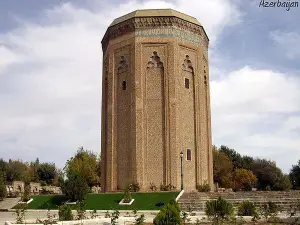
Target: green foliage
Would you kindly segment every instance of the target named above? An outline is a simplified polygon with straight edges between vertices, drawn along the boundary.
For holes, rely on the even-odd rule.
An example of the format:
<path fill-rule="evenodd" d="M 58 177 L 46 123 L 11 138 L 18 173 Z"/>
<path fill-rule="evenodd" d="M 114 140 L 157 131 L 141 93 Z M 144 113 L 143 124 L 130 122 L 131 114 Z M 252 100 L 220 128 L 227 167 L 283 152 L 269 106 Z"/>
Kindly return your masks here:
<path fill-rule="evenodd" d="M 129 184 L 128 189 L 129 187 L 130 192 L 139 192 L 140 191 L 140 187 L 139 183 L 132 183 L 134 184 Z"/>
<path fill-rule="evenodd" d="M 222 186 L 227 188 L 232 187 L 232 180 L 231 175 L 233 168 L 232 162 L 228 156 L 223 152 L 218 151 L 216 148 L 217 147 L 214 147 L 213 152 L 213 171 L 214 181 Z"/>
<path fill-rule="evenodd" d="M 97 185 L 100 184 L 100 158 L 94 153 L 90 151 L 82 149 L 84 147 L 80 147 L 76 153 L 74 157 L 70 158 L 67 162 L 64 169 L 66 174 L 67 178 L 69 178 L 75 174 L 81 174 L 82 178 L 83 176 L 87 183 L 91 188 L 93 185 Z"/>
<path fill-rule="evenodd" d="M 291 170 L 289 174 L 289 177 L 291 182 L 293 186 L 293 189 L 300 189 L 300 160 L 299 160 L 297 165 L 293 165 Z"/>
<path fill-rule="evenodd" d="M 6 196 L 7 198 L 7 191 L 4 179 L 3 171 L 0 171 L 0 200 L 3 200 Z"/>
<path fill-rule="evenodd" d="M 48 185 L 53 183 L 53 182 L 55 178 L 58 174 L 57 173 L 56 167 L 54 163 L 43 163 L 38 165 L 37 172 L 39 180 L 42 181 L 46 182 Z"/>
<path fill-rule="evenodd" d="M 206 202 L 205 212 L 209 219 L 210 217 L 213 221 L 218 223 L 225 220 L 229 220 L 232 216 L 234 211 L 234 209 L 231 203 L 228 202 L 220 197 L 216 200 L 211 200 Z"/>
<path fill-rule="evenodd" d="M 73 220 L 73 216 L 71 208 L 69 205 L 62 205 L 58 207 L 59 211 L 59 219 L 60 221 L 64 221 Z"/>
<path fill-rule="evenodd" d="M 275 183 L 273 187 L 273 190 L 280 191 L 286 191 L 291 189 L 292 187 L 292 185 L 290 181 L 289 176 L 281 173 L 280 172 L 277 176 L 276 182 Z"/>
<path fill-rule="evenodd" d="M 83 201 L 86 197 L 89 192 L 90 189 L 87 183 L 86 179 L 83 178 L 82 175 L 78 174 L 72 174 L 65 182 L 62 188 L 63 193 L 68 197 L 69 197 L 71 201 Z"/>
<path fill-rule="evenodd" d="M 25 185 L 24 192 L 22 196 L 22 201 L 25 202 L 29 201 L 31 198 L 31 190 L 29 185 Z"/>
<path fill-rule="evenodd" d="M 210 192 L 211 189 L 209 184 L 205 182 L 204 184 L 198 184 L 196 187 L 196 189 L 200 192 Z"/>
<path fill-rule="evenodd" d="M 278 206 L 273 202 L 266 202 L 268 203 L 264 203 L 260 208 L 260 212 L 261 216 L 265 218 L 266 221 L 269 217 L 273 218 L 277 216 L 279 211 L 280 211 Z"/>
<path fill-rule="evenodd" d="M 245 169 L 237 169 L 233 172 L 234 188 L 236 190 L 251 191 L 253 185 L 256 183 L 257 179 L 253 173 L 252 172 L 252 171 Z"/>
<path fill-rule="evenodd" d="M 129 188 L 127 187 L 124 192 L 123 200 L 125 200 L 123 202 L 125 203 L 129 203 L 132 199 L 132 198 Z"/>
<path fill-rule="evenodd" d="M 243 168 L 243 160 L 242 156 L 233 149 L 231 149 L 226 146 L 221 145 L 219 151 L 223 153 L 231 160 L 233 165 L 233 169 L 242 168 Z"/>
<path fill-rule="evenodd" d="M 143 214 L 141 215 L 135 219 L 135 225 L 143 225 L 145 220 L 145 215 Z"/>
<path fill-rule="evenodd" d="M 25 213 L 27 209 L 27 204 L 23 203 L 22 204 L 18 204 L 16 209 L 15 210 L 14 215 L 16 215 L 16 223 L 22 224 L 23 222 L 24 224 L 25 217 Z"/>
<path fill-rule="evenodd" d="M 170 184 L 167 185 L 163 184 L 160 185 L 160 190 L 163 191 L 171 191 L 176 189 L 176 187 L 170 183 Z"/>
<path fill-rule="evenodd" d="M 245 201 L 241 203 L 238 207 L 238 216 L 256 216 L 257 214 L 255 206 L 253 202 L 247 201 Z"/>
<path fill-rule="evenodd" d="M 181 211 L 179 203 L 174 199 L 171 199 L 169 202 L 169 204 L 175 207 L 178 212 L 180 212 Z"/>
<path fill-rule="evenodd" d="M 258 189 L 263 190 L 268 190 L 268 189 L 272 190 L 276 190 L 284 188 L 284 184 L 281 183 L 285 181 L 286 181 L 282 172 L 278 167 L 277 169 L 276 163 L 268 160 L 262 159 L 256 159 L 252 164 L 251 169 L 254 174 L 257 178 L 257 185 Z"/>
<path fill-rule="evenodd" d="M 116 210 L 112 213 L 111 220 L 111 224 L 114 225 L 118 224 L 118 222 L 117 221 L 120 215 L 120 212 L 117 210 Z"/>
<path fill-rule="evenodd" d="M 166 206 L 161 209 L 155 218 L 153 222 L 154 225 L 165 225 L 169 224 L 176 225 L 182 225 L 182 221 L 180 217 L 180 212 L 179 207 L 177 207 L 174 201 L 171 202 L 166 205 Z"/>
<path fill-rule="evenodd" d="M 85 219 L 86 218 L 85 214 L 86 212 L 85 207 L 85 203 L 84 201 L 80 201 L 76 203 L 76 207 L 77 215 L 76 219 L 79 220 Z"/>
<path fill-rule="evenodd" d="M 6 178 L 8 182 L 11 182 L 16 180 L 20 180 L 28 183 L 31 179 L 30 174 L 29 167 L 28 163 L 25 163 L 19 160 L 9 160 L 8 165 L 7 163 Z"/>

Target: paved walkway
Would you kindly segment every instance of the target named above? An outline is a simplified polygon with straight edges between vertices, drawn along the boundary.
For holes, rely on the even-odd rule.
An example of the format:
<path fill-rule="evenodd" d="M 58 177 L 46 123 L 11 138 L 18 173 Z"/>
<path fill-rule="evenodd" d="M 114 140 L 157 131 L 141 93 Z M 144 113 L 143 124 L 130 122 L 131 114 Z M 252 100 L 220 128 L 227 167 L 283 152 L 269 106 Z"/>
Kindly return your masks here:
<path fill-rule="evenodd" d="M 19 202 L 20 198 L 6 198 L 2 201 L 0 201 L 0 209 L 11 209 L 13 207 Z"/>

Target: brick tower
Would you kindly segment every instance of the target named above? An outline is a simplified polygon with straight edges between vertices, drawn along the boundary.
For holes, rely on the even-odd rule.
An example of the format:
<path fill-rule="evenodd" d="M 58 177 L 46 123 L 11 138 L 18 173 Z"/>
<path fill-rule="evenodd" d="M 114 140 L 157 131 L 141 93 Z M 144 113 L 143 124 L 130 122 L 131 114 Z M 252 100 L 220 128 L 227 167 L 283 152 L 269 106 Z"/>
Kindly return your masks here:
<path fill-rule="evenodd" d="M 101 139 L 102 179 L 101 183 L 103 191 L 114 191 L 122 189 L 129 183 L 139 183 L 142 191 L 150 190 L 150 184 L 154 185 L 159 189 L 161 184 L 173 184 L 178 191 L 181 186 L 181 163 L 180 152 L 183 152 L 182 169 L 184 190 L 195 190 L 197 184 L 209 183 L 212 187 L 213 181 L 210 96 L 209 83 L 208 48 L 209 40 L 201 24 L 194 18 L 170 9 L 157 10 L 137 10 L 114 20 L 107 30 L 102 40 L 103 56 L 102 105 L 102 135 Z"/>

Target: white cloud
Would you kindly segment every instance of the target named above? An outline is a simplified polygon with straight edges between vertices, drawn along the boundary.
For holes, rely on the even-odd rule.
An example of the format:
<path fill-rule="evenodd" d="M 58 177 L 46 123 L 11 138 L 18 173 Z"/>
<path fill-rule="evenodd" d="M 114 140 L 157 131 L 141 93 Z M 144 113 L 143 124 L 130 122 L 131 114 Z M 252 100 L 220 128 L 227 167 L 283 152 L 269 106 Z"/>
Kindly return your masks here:
<path fill-rule="evenodd" d="M 1 156 L 5 157 L 22 158 L 29 160 L 39 157 L 43 160 L 55 161 L 61 166 L 65 163 L 66 159 L 72 155 L 78 146 L 82 145 L 99 152 L 100 148 L 101 77 L 102 59 L 101 40 L 107 27 L 114 18 L 137 9 L 150 8 L 171 8 L 194 16 L 202 23 L 210 38 L 212 47 L 216 46 L 224 29 L 242 21 L 242 13 L 237 9 L 236 1 L 225 0 L 195 1 L 192 6 L 183 0 L 178 0 L 173 2 L 159 1 L 148 1 L 140 2 L 132 1 L 118 5 L 104 5 L 95 0 L 93 8 L 86 9 L 67 3 L 45 11 L 42 17 L 35 21 L 19 20 L 19 27 L 6 33 L 0 33 L 0 40 L 2 44 L 0 48 L 0 102 L 1 106 L 0 117 L 0 132 Z M 211 82 L 213 119 L 213 136 L 216 144 L 227 144 L 245 153 L 252 148 L 251 144 L 257 144 L 251 155 L 260 154 L 261 148 L 279 146 L 298 153 L 295 149 L 296 141 L 289 136 L 299 127 L 299 116 L 289 117 L 283 121 L 276 114 L 288 115 L 293 112 L 299 112 L 299 88 L 299 81 L 284 74 L 274 72 L 270 70 L 258 70 L 248 67 L 227 74 L 220 68 L 214 68 L 210 70 L 223 75 Z M 277 128 L 264 133 L 257 131 L 253 134 L 253 125 L 262 124 L 266 127 L 266 121 Z M 281 154 L 280 149 L 276 153 Z"/>
<path fill-rule="evenodd" d="M 62 4 L 43 12 L 40 17 L 35 20 L 26 20 L 15 15 L 19 24 L 17 28 L 6 33 L 0 33 L 0 59 L 0 102 L 1 106 L 0 117 L 1 132 L 0 130 L 1 157 L 23 158 L 25 160 L 31 160 L 38 156 L 43 160 L 56 161 L 61 167 L 80 145 L 100 152 L 101 78 L 102 64 L 102 57 L 101 40 L 108 26 L 114 18 L 118 17 L 137 9 L 152 8 L 171 8 L 191 14 L 199 19 L 206 29 L 213 43 L 217 40 L 224 27 L 235 23 L 239 17 L 239 10 L 229 1 L 213 0 L 194 4 L 194 7 L 188 7 L 185 1 L 179 0 L 171 3 L 164 1 L 147 1 L 141 2 L 131 1 L 118 5 L 102 4 L 95 0 L 92 8 L 82 8 L 70 3 Z"/>
<path fill-rule="evenodd" d="M 219 145 L 226 144 L 244 154 L 248 154 L 252 156 L 266 157 L 277 161 L 277 164 L 287 172 L 293 162 L 285 160 L 282 156 L 283 153 L 289 151 L 289 155 L 296 159 L 300 154 L 299 146 L 300 142 L 299 136 L 300 132 L 300 79 L 295 77 L 269 70 L 259 70 L 246 66 L 245 67 L 231 73 L 227 76 L 211 82 L 211 87 L 213 134 L 214 142 Z"/>
<path fill-rule="evenodd" d="M 277 48 L 284 52 L 282 53 L 288 57 L 288 58 L 293 59 L 300 58 L 300 34 L 295 32 L 283 32 L 278 30 L 270 33 L 271 40 L 272 39 L 275 43 L 275 44 Z"/>

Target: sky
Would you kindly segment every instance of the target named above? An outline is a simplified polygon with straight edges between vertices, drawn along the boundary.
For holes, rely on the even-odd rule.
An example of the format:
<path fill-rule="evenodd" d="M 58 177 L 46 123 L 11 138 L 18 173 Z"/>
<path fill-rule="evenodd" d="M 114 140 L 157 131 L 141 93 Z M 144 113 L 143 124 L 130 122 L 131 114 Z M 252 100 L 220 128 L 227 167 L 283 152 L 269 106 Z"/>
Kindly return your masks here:
<path fill-rule="evenodd" d="M 93 0 L 80 1 L 42 0 L 1 0 L 0 6 L 0 158 L 32 161 L 38 157 L 40 161 L 53 162 L 61 168 L 80 146 L 100 153 L 101 139 L 101 91 L 102 55 L 101 40 L 109 24 L 116 18 L 137 9 L 171 8 L 197 18 L 204 27 L 210 39 L 209 54 L 213 144 L 230 146 L 241 154 L 273 160 L 286 174 L 300 159 L 300 27 L 300 7 L 287 9 L 280 7 L 259 7 L 261 0 L 199 0 L 191 2 L 184 0 L 169 1 L 165 0 L 122 1 L 118 0 L 105 1 Z"/>

